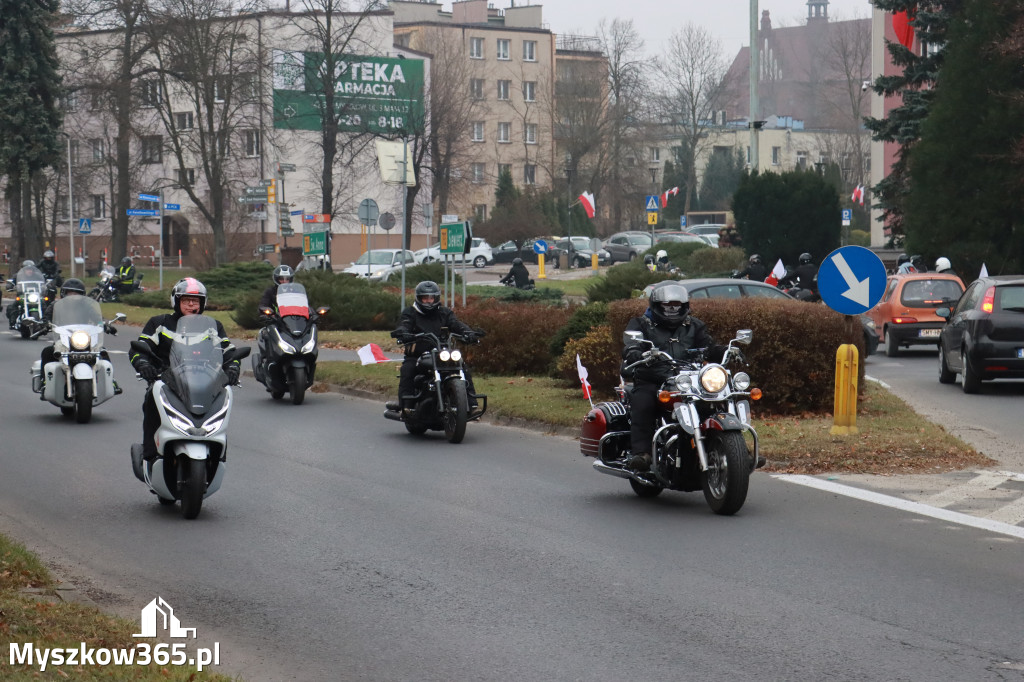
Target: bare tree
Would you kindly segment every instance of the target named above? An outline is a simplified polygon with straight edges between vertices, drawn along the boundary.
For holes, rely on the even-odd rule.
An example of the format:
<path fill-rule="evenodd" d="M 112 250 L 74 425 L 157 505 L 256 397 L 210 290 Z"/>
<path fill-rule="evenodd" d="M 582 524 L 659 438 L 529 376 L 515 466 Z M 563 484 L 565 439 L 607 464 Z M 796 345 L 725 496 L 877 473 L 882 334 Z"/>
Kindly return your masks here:
<path fill-rule="evenodd" d="M 870 80 L 871 58 L 871 26 L 868 20 L 838 21 L 829 25 L 829 32 L 823 57 L 829 71 L 837 77 L 822 88 L 819 108 L 840 140 L 832 140 L 830 153 L 844 171 L 844 180 L 850 188 L 865 182 L 865 159 L 869 151 L 870 139 L 862 123 L 863 117 L 867 115 L 870 89 L 864 85 Z"/>

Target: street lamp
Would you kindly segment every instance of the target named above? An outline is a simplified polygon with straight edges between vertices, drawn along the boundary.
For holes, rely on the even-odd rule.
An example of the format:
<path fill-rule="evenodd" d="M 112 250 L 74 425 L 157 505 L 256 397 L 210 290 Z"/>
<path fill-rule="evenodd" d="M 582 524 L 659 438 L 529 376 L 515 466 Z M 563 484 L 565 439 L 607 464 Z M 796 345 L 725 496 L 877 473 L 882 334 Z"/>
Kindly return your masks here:
<path fill-rule="evenodd" d="M 73 196 L 72 177 L 71 137 L 64 131 L 58 131 L 67 139 L 68 192 L 69 231 L 70 255 L 70 277 L 75 277 L 74 234 Z"/>
<path fill-rule="evenodd" d="M 567 154 L 566 161 L 565 174 L 567 182 L 567 227 L 568 233 L 567 256 L 567 269 L 571 269 L 573 265 L 572 219 L 573 203 L 573 191 L 572 187 L 575 170 L 571 163 L 571 158 Z"/>
<path fill-rule="evenodd" d="M 658 172 L 661 170 L 659 162 L 652 161 L 649 166 L 649 172 L 651 173 L 652 183 L 652 195 L 655 196 L 659 195 L 657 178 Z M 653 248 L 655 241 L 655 234 L 656 222 L 650 225 L 652 242 L 651 243 L 651 247 Z M 646 212 L 646 206 L 645 208 L 645 214 Z"/>

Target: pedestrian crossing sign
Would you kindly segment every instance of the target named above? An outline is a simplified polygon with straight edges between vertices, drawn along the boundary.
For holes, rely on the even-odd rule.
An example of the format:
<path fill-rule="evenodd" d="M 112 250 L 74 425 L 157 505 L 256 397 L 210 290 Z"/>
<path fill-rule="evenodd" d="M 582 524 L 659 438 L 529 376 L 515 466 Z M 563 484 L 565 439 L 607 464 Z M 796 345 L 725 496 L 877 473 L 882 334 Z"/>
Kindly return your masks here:
<path fill-rule="evenodd" d="M 91 234 L 91 220 L 87 218 L 79 218 L 79 234 Z"/>
<path fill-rule="evenodd" d="M 658 211 L 660 207 L 659 202 L 659 197 L 656 195 L 647 195 L 646 200 L 645 207 L 647 211 Z"/>

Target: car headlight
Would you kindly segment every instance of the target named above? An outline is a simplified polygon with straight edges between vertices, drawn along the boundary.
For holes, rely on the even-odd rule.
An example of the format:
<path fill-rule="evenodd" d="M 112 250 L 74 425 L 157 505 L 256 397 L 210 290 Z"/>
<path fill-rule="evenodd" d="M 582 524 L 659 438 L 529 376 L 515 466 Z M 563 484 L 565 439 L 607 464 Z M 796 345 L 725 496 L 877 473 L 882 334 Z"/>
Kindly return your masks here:
<path fill-rule="evenodd" d="M 709 393 L 718 393 L 724 388 L 727 382 L 727 375 L 724 369 L 718 365 L 710 365 L 704 369 L 700 375 L 700 383 L 703 390 Z"/>
<path fill-rule="evenodd" d="M 733 384 L 738 391 L 746 391 L 749 387 L 751 382 L 749 375 L 744 372 L 739 372 L 733 376 Z"/>
<path fill-rule="evenodd" d="M 38 293 L 32 292 L 27 294 L 26 298 L 28 302 L 33 304 L 39 302 L 39 297 Z"/>
<path fill-rule="evenodd" d="M 89 349 L 91 345 L 91 337 L 89 333 L 80 330 L 72 333 L 70 339 L 70 346 L 72 350 L 80 351 L 84 351 Z"/>
<path fill-rule="evenodd" d="M 443 362 L 448 362 L 451 358 L 451 353 L 446 349 L 439 352 L 439 359 Z"/>

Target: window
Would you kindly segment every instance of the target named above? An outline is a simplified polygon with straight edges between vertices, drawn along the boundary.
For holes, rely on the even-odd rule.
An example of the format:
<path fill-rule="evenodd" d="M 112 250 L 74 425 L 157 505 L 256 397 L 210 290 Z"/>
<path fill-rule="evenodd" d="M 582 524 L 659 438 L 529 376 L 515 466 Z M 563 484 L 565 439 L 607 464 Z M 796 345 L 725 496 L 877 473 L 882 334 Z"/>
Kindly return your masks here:
<path fill-rule="evenodd" d="M 194 116 L 193 112 L 174 113 L 175 127 L 179 130 L 191 130 L 194 126 Z"/>
<path fill-rule="evenodd" d="M 484 122 L 480 121 L 472 122 L 471 126 L 472 128 L 471 137 L 472 141 L 476 142 L 480 142 L 484 141 Z"/>
<path fill-rule="evenodd" d="M 258 157 L 260 154 L 260 134 L 258 130 L 245 130 L 243 133 L 243 142 L 246 157 Z"/>
<path fill-rule="evenodd" d="M 532 164 L 525 164 L 524 167 L 524 185 L 536 185 L 536 165 Z"/>
<path fill-rule="evenodd" d="M 485 221 L 487 213 L 487 204 L 479 204 L 474 206 L 474 212 L 475 216 L 478 221 Z"/>
<path fill-rule="evenodd" d="M 470 37 L 470 51 L 469 56 L 473 59 L 484 59 L 484 38 Z"/>
<path fill-rule="evenodd" d="M 510 39 L 499 39 L 496 41 L 497 47 L 497 60 L 510 60 Z"/>
<path fill-rule="evenodd" d="M 805 151 L 798 151 L 796 155 L 796 164 L 798 168 L 806 170 L 808 166 L 808 153 Z"/>
<path fill-rule="evenodd" d="M 498 168 L 499 177 L 503 175 L 507 174 L 511 177 L 512 168 L 511 164 L 507 164 L 499 163 Z"/>
<path fill-rule="evenodd" d="M 231 96 L 230 78 L 225 76 L 220 76 L 214 78 L 214 101 L 220 103 L 224 101 Z"/>
<path fill-rule="evenodd" d="M 90 145 L 92 152 L 92 161 L 95 163 L 101 163 L 104 159 L 104 139 L 90 139 Z"/>
<path fill-rule="evenodd" d="M 497 80 L 497 100 L 509 100 L 510 96 L 510 92 L 511 80 Z"/>
<path fill-rule="evenodd" d="M 68 220 L 70 216 L 69 215 L 69 209 L 68 211 L 69 204 L 67 196 L 59 196 L 58 201 L 57 208 L 60 218 L 64 220 Z"/>
<path fill-rule="evenodd" d="M 485 164 L 477 162 L 471 165 L 471 181 L 474 183 L 480 183 L 484 182 Z"/>
<path fill-rule="evenodd" d="M 68 91 L 64 97 L 64 107 L 65 111 L 76 111 L 78 108 L 78 91 Z"/>
<path fill-rule="evenodd" d="M 531 62 L 536 61 L 536 41 L 523 41 L 523 60 Z"/>
<path fill-rule="evenodd" d="M 649 148 L 650 152 L 650 162 L 660 162 L 660 148 L 654 147 Z"/>
<path fill-rule="evenodd" d="M 528 144 L 537 144 L 537 124 L 528 123 L 524 125 L 524 141 Z"/>
<path fill-rule="evenodd" d="M 100 194 L 91 196 L 92 209 L 92 218 L 99 219 L 106 218 L 106 209 L 105 196 Z"/>
<path fill-rule="evenodd" d="M 779 165 L 781 161 L 781 147 L 777 146 L 772 146 L 772 165 Z"/>
<path fill-rule="evenodd" d="M 524 100 L 528 102 L 536 101 L 536 82 L 532 81 L 523 81 L 523 92 Z"/>
<path fill-rule="evenodd" d="M 97 89 L 92 89 L 90 92 L 90 110 L 94 111 L 98 111 L 102 109 L 104 104 L 105 93 L 101 90 Z"/>
<path fill-rule="evenodd" d="M 147 164 L 160 163 L 162 158 L 162 140 L 161 136 L 146 136 L 141 139 L 142 145 L 142 162 Z"/>
<path fill-rule="evenodd" d="M 498 143 L 509 143 L 511 140 L 511 122 L 498 122 Z"/>
<path fill-rule="evenodd" d="M 475 78 L 470 80 L 470 96 L 476 100 L 484 100 L 484 80 Z"/>
<path fill-rule="evenodd" d="M 179 168 L 177 171 L 177 181 L 179 185 L 189 185 L 191 186 L 195 184 L 195 169 L 191 168 Z"/>
<path fill-rule="evenodd" d="M 70 162 L 73 167 L 79 165 L 79 152 L 80 148 L 79 141 L 72 139 L 70 142 Z"/>
<path fill-rule="evenodd" d="M 161 96 L 160 83 L 155 80 L 143 80 L 140 85 L 141 92 L 140 97 L 142 107 L 154 107 L 159 105 Z"/>

